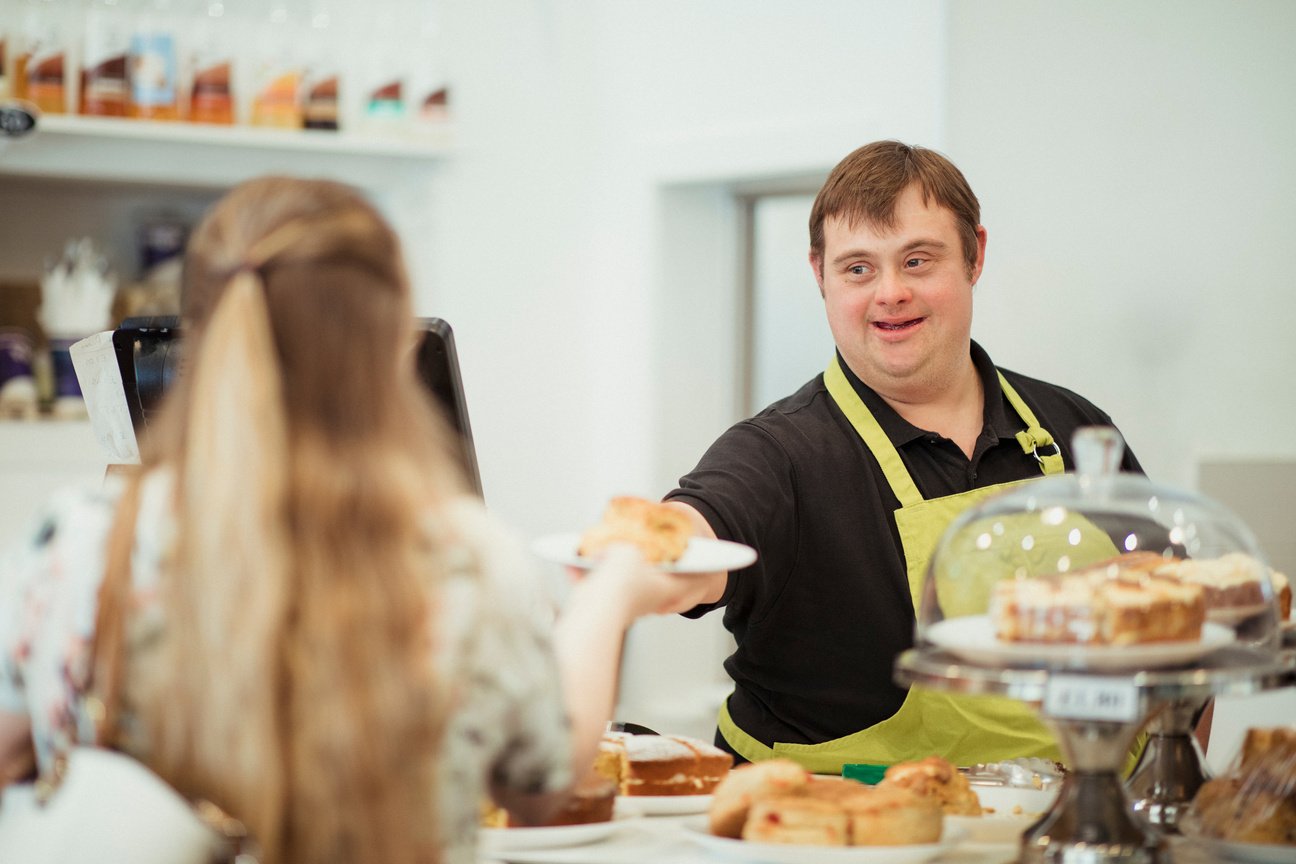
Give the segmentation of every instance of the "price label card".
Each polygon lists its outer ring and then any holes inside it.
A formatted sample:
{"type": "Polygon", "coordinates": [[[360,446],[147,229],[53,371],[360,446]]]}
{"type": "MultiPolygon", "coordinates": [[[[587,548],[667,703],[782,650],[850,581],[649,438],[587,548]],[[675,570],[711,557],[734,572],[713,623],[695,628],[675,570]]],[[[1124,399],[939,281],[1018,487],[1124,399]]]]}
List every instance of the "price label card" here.
{"type": "Polygon", "coordinates": [[[1121,722],[1135,722],[1141,718],[1137,688],[1129,678],[1070,675],[1052,675],[1047,684],[1042,711],[1047,715],[1059,718],[1121,722]]]}

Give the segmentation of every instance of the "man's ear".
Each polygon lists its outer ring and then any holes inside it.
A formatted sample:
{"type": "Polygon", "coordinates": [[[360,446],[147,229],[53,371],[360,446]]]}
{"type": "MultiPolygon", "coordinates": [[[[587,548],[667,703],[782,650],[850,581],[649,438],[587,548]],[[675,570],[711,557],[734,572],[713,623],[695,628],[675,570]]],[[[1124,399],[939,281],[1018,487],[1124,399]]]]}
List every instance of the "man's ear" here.
{"type": "Polygon", "coordinates": [[[983,225],[978,225],[975,230],[977,245],[977,259],[970,275],[970,280],[973,286],[977,283],[983,270],[985,261],[988,233],[983,225]]]}
{"type": "Polygon", "coordinates": [[[821,296],[824,297],[823,278],[823,261],[822,254],[812,248],[809,252],[808,259],[816,280],[821,296]]]}

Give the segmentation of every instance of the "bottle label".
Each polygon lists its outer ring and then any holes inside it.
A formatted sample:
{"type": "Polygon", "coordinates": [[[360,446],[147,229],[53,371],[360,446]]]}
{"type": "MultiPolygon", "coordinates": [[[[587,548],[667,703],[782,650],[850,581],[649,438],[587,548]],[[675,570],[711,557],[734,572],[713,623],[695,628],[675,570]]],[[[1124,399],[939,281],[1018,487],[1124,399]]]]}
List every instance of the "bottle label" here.
{"type": "Polygon", "coordinates": [[[398,118],[404,115],[403,83],[397,79],[371,91],[366,106],[366,115],[375,118],[398,118]]]}
{"type": "Polygon", "coordinates": [[[234,121],[234,110],[231,86],[231,64],[226,61],[199,68],[194,74],[189,119],[195,122],[230,124],[234,121]]]}
{"type": "Polygon", "coordinates": [[[257,93],[253,104],[252,121],[254,125],[288,128],[300,128],[302,124],[301,104],[299,98],[299,91],[301,83],[301,73],[297,71],[286,71],[272,77],[257,93]]]}
{"type": "Polygon", "coordinates": [[[131,98],[134,105],[146,107],[160,107],[173,106],[176,101],[176,56],[174,39],[170,33],[138,33],[131,37],[129,74],[131,98]]]}
{"type": "Polygon", "coordinates": [[[304,114],[304,126],[311,129],[335,130],[339,129],[338,79],[336,75],[327,74],[310,79],[305,87],[304,114]]]}
{"type": "Polygon", "coordinates": [[[82,113],[89,115],[108,116],[124,116],[127,101],[126,60],[125,54],[115,57],[111,57],[92,67],[87,66],[82,75],[81,107],[82,113]]]}

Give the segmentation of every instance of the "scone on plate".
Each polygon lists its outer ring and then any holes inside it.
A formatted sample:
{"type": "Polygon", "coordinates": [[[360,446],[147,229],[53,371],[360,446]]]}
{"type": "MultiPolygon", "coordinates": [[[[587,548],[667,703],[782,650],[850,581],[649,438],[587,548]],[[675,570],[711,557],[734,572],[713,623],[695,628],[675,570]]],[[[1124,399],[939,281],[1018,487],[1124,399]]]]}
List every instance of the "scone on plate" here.
{"type": "Polygon", "coordinates": [[[717,788],[710,809],[711,834],[760,842],[817,845],[856,845],[867,846],[912,845],[937,842],[941,837],[943,814],[937,802],[903,788],[876,788],[851,779],[811,775],[792,760],[777,759],[738,766],[717,788]]]}
{"type": "Polygon", "coordinates": [[[919,761],[900,763],[888,767],[879,787],[905,788],[921,796],[934,800],[945,814],[975,816],[982,815],[982,807],[979,799],[966,777],[962,774],[948,761],[935,754],[919,761]]]}
{"type": "Polygon", "coordinates": [[[849,845],[849,818],[842,808],[829,801],[806,797],[781,796],[755,802],[751,807],[741,834],[743,840],[767,843],[837,846],[849,845]]]}
{"type": "Polygon", "coordinates": [[[601,521],[584,532],[579,540],[578,553],[581,557],[598,558],[610,545],[626,543],[636,546],[650,563],[668,563],[676,561],[684,554],[692,534],[692,527],[688,517],[677,509],[664,504],[630,496],[619,496],[611,499],[604,512],[601,521]]]}
{"type": "Polygon", "coordinates": [[[852,845],[867,846],[885,846],[926,844],[939,842],[942,832],[943,816],[940,806],[934,799],[921,796],[907,789],[896,787],[867,787],[840,800],[840,805],[849,816],[852,845]]]}
{"type": "Polygon", "coordinates": [[[716,836],[740,838],[754,802],[803,790],[809,784],[811,775],[797,763],[783,758],[744,764],[732,769],[714,790],[712,803],[709,809],[710,832],[716,836]]]}

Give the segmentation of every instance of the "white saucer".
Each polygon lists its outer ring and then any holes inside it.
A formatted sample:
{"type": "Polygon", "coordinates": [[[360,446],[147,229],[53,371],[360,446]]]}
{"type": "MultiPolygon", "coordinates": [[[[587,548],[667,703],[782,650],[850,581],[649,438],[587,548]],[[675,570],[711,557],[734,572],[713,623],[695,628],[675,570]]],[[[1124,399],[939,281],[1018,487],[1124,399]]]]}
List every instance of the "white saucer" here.
{"type": "Polygon", "coordinates": [[[566,826],[534,827],[486,828],[479,829],[479,844],[481,852],[487,856],[516,851],[564,848],[590,844],[609,838],[619,827],[618,819],[611,821],[566,826]]]}
{"type": "Polygon", "coordinates": [[[946,619],[931,625],[926,629],[926,638],[935,645],[948,650],[969,662],[994,666],[1056,667],[1102,671],[1124,671],[1162,668],[1188,663],[1234,641],[1237,635],[1230,627],[1210,622],[1204,624],[1201,639],[1196,641],[1145,643],[1129,645],[1095,645],[1052,643],[1005,642],[996,639],[993,623],[987,614],[946,619]]]}
{"type": "Polygon", "coordinates": [[[615,802],[616,815],[669,816],[688,815],[706,813],[710,806],[713,796],[707,795],[665,795],[643,796],[618,795],[615,802]]]}
{"type": "MultiPolygon", "coordinates": [[[[677,561],[660,565],[661,569],[671,572],[684,574],[693,573],[728,572],[741,569],[753,563],[757,556],[755,550],[745,545],[733,542],[695,537],[691,539],[684,553],[677,561]]],[[[532,545],[533,552],[542,559],[550,562],[583,569],[592,569],[598,565],[598,559],[581,557],[577,554],[580,538],[579,533],[562,533],[539,538],[532,545]]]]}
{"type": "Polygon", "coordinates": [[[932,860],[957,843],[967,839],[967,833],[963,829],[946,825],[939,843],[896,846],[820,846],[764,843],[714,836],[705,831],[692,828],[683,829],[689,838],[715,855],[729,860],[754,864],[922,864],[932,860]]]}

